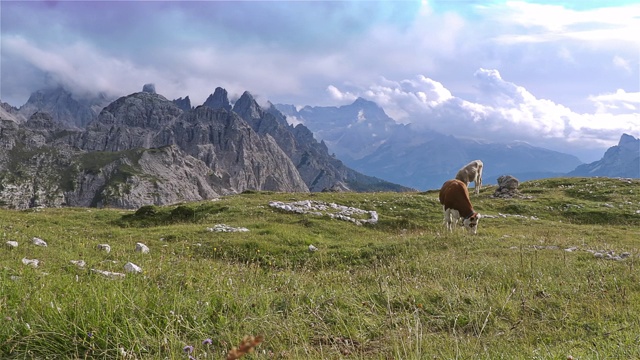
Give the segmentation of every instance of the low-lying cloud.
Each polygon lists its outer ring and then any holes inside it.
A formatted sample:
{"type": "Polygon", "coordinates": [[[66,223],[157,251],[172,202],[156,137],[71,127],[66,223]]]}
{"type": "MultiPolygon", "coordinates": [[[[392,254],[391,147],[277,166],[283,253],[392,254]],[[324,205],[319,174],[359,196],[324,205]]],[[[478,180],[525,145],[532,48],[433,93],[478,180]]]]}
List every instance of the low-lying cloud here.
{"type": "MultiPolygon", "coordinates": [[[[421,75],[409,80],[392,81],[386,78],[357,92],[350,89],[349,97],[358,96],[379,103],[394,120],[403,123],[411,123],[415,129],[430,129],[459,137],[501,142],[518,140],[574,154],[584,159],[592,160],[594,153],[602,154],[603,150],[616,144],[623,133],[639,136],[640,116],[637,111],[640,104],[640,93],[628,93],[622,90],[609,94],[598,95],[590,97],[600,111],[593,113],[577,113],[566,107],[549,100],[538,98],[523,87],[504,80],[497,69],[480,69],[475,74],[477,98],[471,101],[454,96],[443,84],[421,75]]],[[[343,93],[334,85],[332,91],[334,99],[341,99],[343,93]]]]}

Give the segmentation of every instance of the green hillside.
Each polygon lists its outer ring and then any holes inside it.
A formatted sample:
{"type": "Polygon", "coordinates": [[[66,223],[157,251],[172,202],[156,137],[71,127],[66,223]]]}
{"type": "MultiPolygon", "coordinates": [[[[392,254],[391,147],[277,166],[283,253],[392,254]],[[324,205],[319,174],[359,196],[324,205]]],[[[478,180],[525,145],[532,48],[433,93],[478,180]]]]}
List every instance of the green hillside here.
{"type": "MultiPolygon", "coordinates": [[[[249,192],[212,201],[164,207],[147,206],[134,211],[79,208],[16,210],[0,210],[2,233],[0,261],[0,359],[14,359],[221,359],[247,335],[265,337],[248,359],[545,359],[640,359],[640,273],[637,268],[640,252],[640,180],[595,178],[560,178],[525,182],[520,185],[522,199],[494,199],[492,186],[471,197],[475,209],[482,214],[477,236],[467,236],[461,228],[451,234],[445,231],[437,192],[413,193],[318,193],[304,194],[249,192]],[[339,211],[329,207],[320,214],[291,213],[268,205],[274,200],[287,204],[306,200],[376,211],[379,222],[359,224],[326,215],[339,211]],[[142,267],[142,273],[126,273],[123,268],[128,261],[142,267]],[[219,224],[249,231],[227,232],[209,231],[219,224]],[[124,278],[111,279],[93,270],[125,273],[124,278]],[[150,247],[149,254],[135,251],[138,241],[150,247]],[[34,236],[47,242],[47,247],[32,244],[34,236]],[[110,244],[111,252],[98,249],[98,244],[110,244]],[[85,260],[85,268],[72,264],[71,260],[85,260]],[[38,268],[22,262],[39,259],[38,268]],[[18,247],[7,246],[7,241],[17,241],[18,247]]],[[[341,213],[359,221],[371,219],[371,213],[341,213]]]]}

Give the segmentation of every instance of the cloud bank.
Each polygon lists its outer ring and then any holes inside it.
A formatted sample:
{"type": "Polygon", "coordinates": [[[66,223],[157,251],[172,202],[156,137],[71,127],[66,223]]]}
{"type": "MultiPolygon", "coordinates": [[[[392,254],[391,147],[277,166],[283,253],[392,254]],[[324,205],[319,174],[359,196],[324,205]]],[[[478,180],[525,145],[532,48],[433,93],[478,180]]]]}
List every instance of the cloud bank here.
{"type": "Polygon", "coordinates": [[[80,95],[103,92],[115,96],[137,92],[146,83],[155,83],[159,93],[171,99],[189,95],[193,104],[200,104],[220,85],[234,98],[248,90],[260,99],[278,103],[319,106],[343,105],[361,96],[375,101],[399,121],[430,126],[458,135],[529,141],[535,144],[584,152],[587,143],[597,147],[614,145],[623,131],[638,134],[638,102],[640,30],[640,4],[619,0],[604,2],[571,2],[556,6],[542,0],[491,2],[426,1],[3,1],[0,13],[0,99],[17,107],[25,103],[32,91],[60,84],[80,95]]]}
{"type": "Polygon", "coordinates": [[[584,159],[602,155],[603,150],[617,143],[622,133],[640,136],[640,116],[637,111],[640,106],[640,92],[629,93],[622,90],[590,97],[600,111],[593,113],[577,113],[562,105],[546,99],[538,98],[523,87],[503,79],[498,70],[481,68],[474,73],[478,95],[476,101],[470,101],[454,96],[443,84],[419,74],[414,79],[395,81],[384,79],[365,88],[343,92],[336,86],[330,87],[330,95],[337,100],[359,96],[380,104],[391,117],[402,123],[410,123],[415,129],[431,129],[458,137],[503,142],[518,140],[579,155],[584,159]]]}

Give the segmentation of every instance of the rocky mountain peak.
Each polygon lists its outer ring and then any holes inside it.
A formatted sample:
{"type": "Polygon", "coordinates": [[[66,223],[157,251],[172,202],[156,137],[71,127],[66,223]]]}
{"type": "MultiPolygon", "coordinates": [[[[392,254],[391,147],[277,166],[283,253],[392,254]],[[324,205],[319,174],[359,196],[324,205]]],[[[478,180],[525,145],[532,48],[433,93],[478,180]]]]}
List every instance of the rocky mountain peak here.
{"type": "Polygon", "coordinates": [[[568,175],[575,176],[596,176],[617,177],[640,178],[640,140],[628,134],[623,134],[620,139],[618,145],[610,147],[601,159],[593,163],[580,165],[568,175]]]}
{"type": "Polygon", "coordinates": [[[56,125],[51,115],[45,112],[36,112],[26,121],[25,126],[29,128],[36,129],[53,129],[56,125]]]}
{"type": "Polygon", "coordinates": [[[260,119],[264,116],[264,112],[260,106],[250,92],[245,91],[242,96],[238,99],[234,105],[233,110],[235,112],[242,117],[246,121],[252,121],[260,119]]]}
{"type": "Polygon", "coordinates": [[[156,91],[155,84],[151,83],[148,83],[144,85],[142,91],[143,92],[154,94],[156,94],[156,91]]]}
{"type": "Polygon", "coordinates": [[[32,93],[27,102],[20,108],[18,112],[23,118],[27,119],[37,112],[46,112],[50,114],[55,121],[71,126],[78,127],[83,127],[96,118],[103,107],[107,105],[110,101],[104,94],[99,94],[95,96],[85,96],[81,98],[77,98],[68,90],[60,86],[41,90],[32,93]]]}
{"type": "Polygon", "coordinates": [[[227,111],[231,111],[232,107],[231,106],[228,98],[228,94],[226,90],[220,87],[217,87],[214,92],[214,93],[209,96],[206,100],[203,105],[209,107],[213,109],[223,109],[227,111]]]}
{"type": "Polygon", "coordinates": [[[635,147],[635,150],[640,150],[639,146],[640,140],[630,135],[625,133],[621,137],[618,144],[619,147],[630,148],[632,151],[635,147]]]}
{"type": "Polygon", "coordinates": [[[167,100],[164,96],[155,93],[145,92],[138,92],[118,99],[102,110],[98,118],[97,123],[104,125],[110,125],[114,124],[145,128],[157,128],[173,121],[182,113],[182,110],[171,101],[167,100]]]}
{"type": "Polygon", "coordinates": [[[177,99],[173,100],[173,103],[183,111],[188,111],[192,109],[191,102],[189,96],[186,96],[184,99],[181,97],[177,99]]]}

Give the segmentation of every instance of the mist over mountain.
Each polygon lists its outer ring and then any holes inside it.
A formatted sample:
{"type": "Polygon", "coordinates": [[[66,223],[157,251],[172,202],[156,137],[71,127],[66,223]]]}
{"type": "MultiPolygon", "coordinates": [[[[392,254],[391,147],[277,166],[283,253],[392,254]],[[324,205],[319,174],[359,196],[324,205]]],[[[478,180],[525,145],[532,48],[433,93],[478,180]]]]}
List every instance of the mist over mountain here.
{"type": "Polygon", "coordinates": [[[302,123],[314,132],[315,136],[326,143],[330,151],[335,153],[337,157],[343,159],[347,165],[361,172],[419,189],[435,189],[440,187],[444,181],[453,177],[460,168],[471,160],[480,159],[485,163],[483,179],[485,183],[496,183],[499,176],[508,174],[516,177],[523,181],[538,178],[561,176],[575,169],[582,162],[575,156],[534,146],[524,142],[508,141],[498,143],[459,138],[422,127],[416,127],[409,124],[398,124],[373,102],[359,98],[351,104],[339,107],[316,107],[306,106],[298,110],[294,106],[283,104],[274,105],[286,115],[289,122],[302,123]]]}
{"type": "Polygon", "coordinates": [[[199,106],[193,106],[188,95],[172,101],[157,93],[154,84],[145,84],[142,91],[109,101],[106,97],[78,97],[60,87],[36,91],[20,109],[0,101],[1,139],[3,148],[0,152],[0,203],[7,207],[22,208],[36,206],[112,206],[133,208],[149,204],[164,204],[205,199],[248,190],[264,190],[297,192],[318,191],[400,191],[437,189],[469,161],[479,159],[484,162],[484,184],[495,183],[500,175],[513,175],[521,181],[558,176],[605,176],[640,177],[640,151],[637,139],[624,133],[618,145],[608,150],[600,161],[585,165],[575,156],[517,141],[489,142],[456,137],[425,128],[398,123],[374,102],[358,98],[351,104],[338,107],[304,107],[299,109],[292,105],[266,103],[261,106],[247,90],[232,103],[226,90],[219,87],[199,106]]]}
{"type": "Polygon", "coordinates": [[[36,94],[19,110],[4,103],[0,112],[0,204],[12,208],[25,208],[37,206],[110,206],[132,208],[154,204],[162,204],[209,199],[220,195],[237,193],[247,190],[263,190],[293,192],[326,191],[406,191],[411,189],[354,171],[329,154],[324,143],[318,142],[304,125],[290,126],[276,109],[262,109],[248,91],[231,106],[225,89],[218,88],[206,104],[192,108],[186,98],[179,101],[172,101],[157,93],[150,83],[142,91],[118,98],[106,106],[82,130],[76,126],[84,121],[74,117],[89,115],[87,111],[77,111],[83,103],[78,102],[61,90],[54,92],[60,96],[36,94]],[[26,117],[21,109],[29,109],[30,116],[26,117]]]}
{"type": "Polygon", "coordinates": [[[50,114],[54,120],[72,127],[84,128],[90,122],[96,118],[102,109],[115,99],[107,97],[104,93],[96,96],[91,96],[81,97],[73,94],[61,86],[56,87],[39,90],[31,94],[31,95],[25,104],[19,108],[18,113],[27,119],[36,112],[40,111],[50,114]]]}

